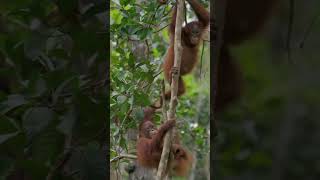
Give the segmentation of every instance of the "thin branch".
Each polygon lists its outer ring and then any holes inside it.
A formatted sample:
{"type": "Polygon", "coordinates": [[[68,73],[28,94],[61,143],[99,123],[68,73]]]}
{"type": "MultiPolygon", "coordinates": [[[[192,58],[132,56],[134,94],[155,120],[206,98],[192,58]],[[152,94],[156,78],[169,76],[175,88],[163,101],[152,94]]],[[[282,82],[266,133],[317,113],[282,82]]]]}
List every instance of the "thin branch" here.
{"type": "MultiPolygon", "coordinates": [[[[156,15],[158,10],[161,6],[162,5],[158,5],[155,11],[154,12],[154,13],[151,17],[150,21],[152,22],[156,15]]],[[[149,27],[151,27],[150,25],[149,27]]]]}
{"type": "MultiPolygon", "coordinates": [[[[177,0],[177,11],[174,41],[174,63],[172,76],[171,91],[171,97],[169,106],[168,117],[169,120],[175,119],[175,112],[176,111],[177,99],[178,83],[180,72],[180,68],[182,51],[181,38],[181,32],[183,21],[184,4],[184,0],[177,0]]],[[[172,130],[171,130],[165,135],[163,148],[159,165],[156,178],[157,180],[161,180],[166,176],[167,164],[170,152],[171,143],[172,139],[172,130]]]]}
{"type": "Polygon", "coordinates": [[[151,82],[150,82],[144,86],[143,87],[142,89],[144,89],[151,86],[153,83],[156,77],[160,75],[163,71],[164,70],[162,70],[157,73],[158,74],[153,75],[152,79],[154,80],[151,82]]]}
{"type": "Polygon", "coordinates": [[[312,29],[316,23],[320,18],[320,14],[317,14],[313,19],[309,26],[307,28],[303,36],[303,39],[300,44],[300,48],[303,48],[306,40],[309,36],[311,32],[312,29]]]}
{"type": "Polygon", "coordinates": [[[158,76],[164,71],[162,70],[160,71],[156,74],[153,76],[153,80],[154,79],[158,76]]]}
{"type": "MultiPolygon", "coordinates": [[[[173,8],[173,5],[168,12],[164,13],[162,17],[161,18],[161,19],[169,15],[171,12],[173,8]]],[[[165,7],[164,9],[163,13],[165,11],[165,7]]]]}
{"type": "Polygon", "coordinates": [[[289,5],[289,21],[288,26],[287,39],[286,43],[287,53],[288,62],[292,62],[291,59],[291,47],[292,31],[293,27],[294,13],[295,4],[295,0],[290,0],[289,5]]]}
{"type": "Polygon", "coordinates": [[[99,138],[103,137],[106,133],[107,128],[106,126],[104,127],[91,137],[87,138],[84,140],[80,141],[76,141],[74,142],[75,146],[86,145],[90,142],[99,138]]]}
{"type": "Polygon", "coordinates": [[[184,17],[185,25],[188,24],[187,19],[187,9],[185,1],[184,2],[184,9],[185,9],[184,13],[184,17]]]}
{"type": "Polygon", "coordinates": [[[150,60],[150,49],[149,44],[147,38],[145,41],[147,48],[147,60],[150,60]]]}
{"type": "Polygon", "coordinates": [[[80,170],[75,170],[71,172],[66,175],[67,177],[71,177],[81,172],[80,170]]]}
{"type": "Polygon", "coordinates": [[[56,172],[63,168],[63,167],[67,162],[70,158],[74,149],[73,148],[71,145],[72,141],[72,132],[68,134],[65,137],[64,151],[62,152],[58,158],[57,162],[52,166],[47,175],[46,180],[50,180],[54,179],[55,175],[56,172]]]}
{"type": "MultiPolygon", "coordinates": [[[[153,31],[153,33],[157,33],[161,31],[170,25],[170,23],[166,25],[155,31],[153,31]]],[[[172,6],[169,11],[163,15],[160,19],[161,19],[169,15],[173,8],[172,6]]],[[[164,9],[165,11],[165,8],[164,9]]]]}
{"type": "Polygon", "coordinates": [[[60,155],[61,156],[57,159],[59,159],[56,163],[50,170],[46,178],[46,180],[51,180],[53,179],[56,172],[61,169],[70,158],[72,153],[71,147],[70,149],[68,149],[60,155]]]}
{"type": "Polygon", "coordinates": [[[127,112],[120,126],[120,129],[122,129],[124,125],[124,122],[127,120],[125,119],[129,119],[128,118],[132,112],[133,111],[132,106],[127,112]]]}
{"type": "Polygon", "coordinates": [[[125,158],[128,159],[137,159],[137,156],[136,155],[128,154],[122,154],[118,156],[117,156],[110,160],[110,163],[116,162],[120,160],[125,158]]]}
{"type": "Polygon", "coordinates": [[[201,80],[202,75],[201,77],[202,74],[202,65],[203,61],[204,49],[205,43],[203,40],[202,45],[201,57],[200,64],[200,82],[201,80]]]}
{"type": "Polygon", "coordinates": [[[161,31],[170,25],[171,24],[169,24],[165,25],[164,27],[162,27],[159,29],[155,31],[152,32],[155,33],[156,33],[161,31]]]}
{"type": "Polygon", "coordinates": [[[163,79],[162,81],[162,95],[161,99],[162,105],[162,109],[163,121],[166,121],[167,120],[166,109],[165,93],[165,83],[163,79]]]}

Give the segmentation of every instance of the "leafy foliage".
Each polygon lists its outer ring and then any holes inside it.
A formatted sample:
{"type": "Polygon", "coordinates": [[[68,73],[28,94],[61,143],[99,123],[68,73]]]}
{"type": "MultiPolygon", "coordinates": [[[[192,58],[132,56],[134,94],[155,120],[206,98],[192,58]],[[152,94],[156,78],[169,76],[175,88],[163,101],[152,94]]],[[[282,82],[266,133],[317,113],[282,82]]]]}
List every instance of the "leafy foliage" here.
{"type": "Polygon", "coordinates": [[[100,0],[90,1],[75,0],[67,1],[58,0],[54,1],[43,1],[37,0],[17,1],[0,1],[0,84],[8,89],[1,88],[0,99],[0,153],[0,179],[4,179],[7,175],[30,179],[44,179],[51,176],[55,179],[105,179],[107,171],[105,159],[106,151],[102,149],[105,145],[106,125],[106,99],[107,95],[106,82],[106,57],[108,57],[106,46],[108,34],[105,23],[108,22],[105,2],[100,0]]]}
{"type": "MultiPolygon", "coordinates": [[[[127,153],[134,152],[135,146],[128,142],[128,132],[133,129],[137,129],[137,126],[142,119],[143,115],[142,109],[154,103],[161,96],[161,87],[163,76],[161,72],[161,65],[168,46],[169,40],[167,29],[171,16],[172,2],[162,6],[156,1],[125,0],[111,1],[110,19],[111,45],[111,62],[110,66],[111,74],[111,97],[110,102],[111,122],[110,126],[111,158],[118,156],[123,153],[127,153]]],[[[209,152],[208,138],[209,118],[209,73],[205,66],[208,67],[209,52],[206,50],[204,54],[202,72],[203,79],[196,78],[191,75],[185,78],[187,83],[187,94],[180,98],[177,114],[178,119],[182,122],[182,126],[178,128],[181,134],[182,141],[186,144],[188,149],[195,153],[199,154],[198,166],[197,170],[204,167],[206,159],[205,155],[209,152]]],[[[120,164],[114,164],[113,168],[118,168],[127,160],[119,162],[120,164]]],[[[159,124],[162,117],[157,115],[155,121],[159,124]]]]}

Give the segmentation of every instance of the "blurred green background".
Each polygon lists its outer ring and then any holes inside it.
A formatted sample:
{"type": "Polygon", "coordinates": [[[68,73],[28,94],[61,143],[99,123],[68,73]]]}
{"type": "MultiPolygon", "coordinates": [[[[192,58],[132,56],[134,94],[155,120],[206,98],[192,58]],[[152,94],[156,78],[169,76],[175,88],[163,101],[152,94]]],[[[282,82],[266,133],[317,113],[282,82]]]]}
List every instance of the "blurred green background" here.
{"type": "Polygon", "coordinates": [[[291,60],[288,60],[286,43],[289,19],[289,1],[282,1],[279,7],[275,9],[274,15],[267,23],[264,30],[255,38],[246,42],[240,46],[232,48],[232,53],[241,67],[245,78],[245,90],[242,98],[231,106],[227,111],[217,117],[218,135],[213,146],[214,151],[214,177],[218,180],[248,180],[252,179],[267,180],[302,179],[315,180],[320,178],[320,123],[319,119],[320,107],[320,18],[320,2],[315,0],[307,1],[295,0],[294,19],[291,41],[291,60]]]}

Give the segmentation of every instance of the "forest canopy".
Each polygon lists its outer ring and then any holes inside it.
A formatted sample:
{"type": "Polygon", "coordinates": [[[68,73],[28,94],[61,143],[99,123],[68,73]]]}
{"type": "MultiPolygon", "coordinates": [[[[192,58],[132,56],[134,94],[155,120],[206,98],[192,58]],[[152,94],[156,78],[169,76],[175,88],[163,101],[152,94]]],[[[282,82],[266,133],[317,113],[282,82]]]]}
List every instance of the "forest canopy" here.
{"type": "MultiPolygon", "coordinates": [[[[111,61],[110,65],[111,95],[110,103],[111,113],[110,146],[111,159],[126,154],[135,154],[136,149],[135,142],[139,123],[143,120],[143,108],[151,105],[161,96],[162,82],[164,78],[161,67],[169,45],[170,40],[168,31],[173,9],[174,1],[162,5],[157,1],[111,1],[111,7],[110,11],[111,25],[110,29],[111,39],[111,61]]],[[[192,74],[183,77],[186,84],[187,93],[179,97],[179,101],[177,109],[177,117],[179,122],[178,130],[183,143],[193,154],[196,158],[196,164],[192,172],[194,176],[199,176],[207,177],[209,169],[209,133],[210,125],[209,120],[210,78],[209,43],[208,38],[200,44],[199,51],[199,61],[192,74]]],[[[111,163],[111,172],[119,170],[120,175],[125,177],[129,175],[124,169],[129,165],[135,162],[130,159],[126,159],[116,163],[111,163]]],[[[197,19],[189,5],[187,6],[186,21],[188,22],[197,19]]],[[[155,115],[155,122],[159,125],[163,117],[160,112],[155,115]]],[[[209,10],[209,2],[201,2],[209,10]]],[[[171,88],[166,85],[166,89],[171,88]]]]}

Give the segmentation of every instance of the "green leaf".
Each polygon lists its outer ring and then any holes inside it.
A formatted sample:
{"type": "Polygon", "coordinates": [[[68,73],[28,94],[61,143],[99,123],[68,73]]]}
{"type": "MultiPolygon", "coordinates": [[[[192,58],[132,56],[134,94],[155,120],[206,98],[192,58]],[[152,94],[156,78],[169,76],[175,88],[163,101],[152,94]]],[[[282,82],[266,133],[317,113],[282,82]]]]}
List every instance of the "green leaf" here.
{"type": "Polygon", "coordinates": [[[15,120],[11,118],[6,116],[0,115],[0,134],[5,134],[14,132],[18,130],[19,130],[19,126],[15,120]]]}
{"type": "Polygon", "coordinates": [[[57,126],[57,130],[58,130],[64,134],[66,135],[70,135],[72,134],[72,130],[74,126],[76,119],[76,115],[74,109],[75,108],[71,108],[68,112],[59,118],[61,121],[61,123],[57,126]]]}
{"type": "Polygon", "coordinates": [[[31,108],[26,111],[23,116],[23,126],[25,130],[26,130],[28,135],[34,135],[40,132],[45,129],[54,118],[54,112],[50,109],[46,107],[34,107],[36,108],[31,108]]]}
{"type": "Polygon", "coordinates": [[[145,65],[147,64],[144,64],[139,67],[139,69],[140,67],[142,71],[145,72],[149,72],[149,70],[147,66],[145,65]]]}
{"type": "Polygon", "coordinates": [[[150,36],[151,31],[152,32],[150,28],[144,28],[142,29],[138,32],[137,32],[140,36],[140,40],[145,40],[146,38],[146,37],[150,36]]]}
{"type": "Polygon", "coordinates": [[[122,16],[120,11],[116,9],[112,9],[114,10],[111,10],[110,14],[111,20],[111,25],[114,24],[121,24],[121,22],[123,18],[123,16],[122,16]]]}
{"type": "Polygon", "coordinates": [[[121,95],[117,97],[117,100],[118,104],[123,104],[125,101],[126,103],[127,97],[125,96],[121,95]]]}
{"type": "Polygon", "coordinates": [[[45,50],[47,38],[48,37],[42,34],[38,33],[33,32],[30,37],[24,42],[24,50],[25,56],[32,60],[33,60],[38,57],[42,55],[45,50]]]}
{"type": "Polygon", "coordinates": [[[44,79],[45,79],[49,89],[55,89],[62,85],[68,78],[72,78],[76,75],[75,74],[69,71],[67,71],[64,69],[61,69],[53,71],[47,73],[44,75],[44,79]]]}
{"type": "Polygon", "coordinates": [[[9,139],[8,137],[1,145],[0,143],[0,153],[5,152],[9,152],[14,156],[18,157],[23,156],[25,152],[24,152],[26,144],[26,137],[24,133],[20,133],[16,135],[12,135],[9,139]]]}
{"type": "Polygon", "coordinates": [[[125,148],[127,148],[127,142],[125,138],[121,137],[120,138],[120,144],[119,142],[120,146],[120,147],[125,148]]]}
{"type": "Polygon", "coordinates": [[[34,136],[36,137],[32,139],[32,144],[30,150],[33,155],[33,159],[43,163],[56,161],[59,155],[63,153],[64,149],[65,138],[64,135],[57,131],[53,129],[47,129],[39,136],[34,136]]]}
{"type": "MultiPolygon", "coordinates": [[[[120,5],[125,6],[130,3],[130,2],[131,1],[133,0],[124,0],[120,0],[120,5]]],[[[131,2],[132,3],[133,3],[135,2],[131,2]]]]}
{"type": "Polygon", "coordinates": [[[43,95],[44,95],[44,93],[48,90],[46,82],[43,78],[40,77],[38,78],[33,81],[32,81],[28,84],[27,91],[29,93],[33,96],[31,97],[39,97],[43,95]]]}
{"type": "Polygon", "coordinates": [[[14,109],[27,103],[27,102],[24,96],[19,94],[15,94],[13,95],[9,95],[6,101],[3,101],[0,106],[1,113],[4,114],[14,109]]]}
{"type": "Polygon", "coordinates": [[[0,135],[0,144],[4,143],[4,142],[13,137],[17,135],[19,133],[17,132],[8,134],[0,135]]]}
{"type": "Polygon", "coordinates": [[[70,167],[71,172],[79,171],[77,172],[80,172],[74,175],[78,179],[87,180],[91,180],[93,179],[98,180],[102,180],[107,179],[107,169],[106,162],[107,164],[106,155],[107,152],[100,149],[98,144],[94,143],[90,143],[87,147],[83,147],[79,150],[74,152],[71,157],[70,160],[67,165],[69,169],[70,167]]]}
{"type": "Polygon", "coordinates": [[[53,100],[53,104],[56,104],[58,100],[59,97],[69,84],[70,85],[74,80],[75,82],[76,76],[73,76],[65,80],[57,87],[52,96],[53,100]]]}
{"type": "Polygon", "coordinates": [[[129,4],[125,6],[124,9],[124,10],[128,10],[132,8],[132,5],[129,4]]]}
{"type": "Polygon", "coordinates": [[[138,92],[134,95],[135,99],[135,103],[137,106],[141,106],[143,107],[151,104],[151,103],[147,95],[147,94],[140,92],[138,92]]]}
{"type": "Polygon", "coordinates": [[[77,115],[77,125],[74,129],[75,134],[79,136],[80,140],[82,138],[86,139],[90,137],[94,136],[102,130],[105,126],[107,115],[106,109],[107,105],[104,99],[101,98],[100,101],[91,98],[86,95],[79,93],[74,97],[75,105],[75,111],[77,115]]]}
{"type": "Polygon", "coordinates": [[[83,17],[85,20],[92,17],[97,14],[100,13],[105,12],[106,10],[106,3],[104,2],[97,4],[91,7],[87,10],[86,11],[83,16],[83,17]]]}

